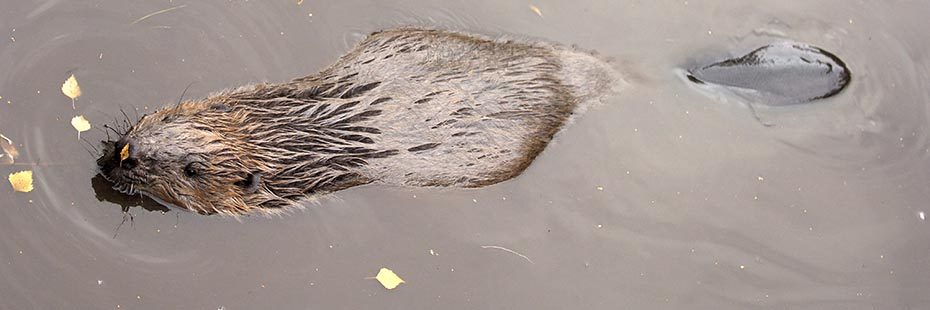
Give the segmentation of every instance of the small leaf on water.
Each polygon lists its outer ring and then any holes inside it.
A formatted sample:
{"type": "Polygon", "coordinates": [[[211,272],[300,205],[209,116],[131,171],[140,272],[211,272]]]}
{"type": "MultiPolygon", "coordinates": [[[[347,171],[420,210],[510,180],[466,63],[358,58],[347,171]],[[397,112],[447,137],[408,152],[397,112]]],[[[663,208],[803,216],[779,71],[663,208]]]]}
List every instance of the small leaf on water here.
{"type": "Polygon", "coordinates": [[[15,147],[12,141],[8,138],[0,134],[0,164],[7,164],[5,165],[14,164],[15,158],[19,156],[18,150],[15,147]]]}
{"type": "Polygon", "coordinates": [[[84,116],[80,115],[81,116],[75,116],[75,117],[71,119],[71,124],[74,128],[74,129],[78,131],[78,139],[80,139],[80,133],[88,130],[92,128],[90,123],[84,116]]]}
{"type": "Polygon", "coordinates": [[[11,173],[8,178],[10,183],[15,191],[20,192],[29,192],[34,189],[33,184],[33,175],[32,171],[22,171],[15,173],[11,173]]]}
{"type": "Polygon", "coordinates": [[[529,5],[529,7],[532,11],[538,15],[538,16],[543,17],[543,13],[542,13],[541,9],[534,5],[529,5]]]}
{"type": "Polygon", "coordinates": [[[129,157],[129,145],[128,143],[124,145],[124,146],[120,151],[120,165],[122,165],[122,161],[123,161],[129,157]]]}
{"type": "Polygon", "coordinates": [[[374,278],[379,281],[385,288],[390,290],[396,288],[400,284],[406,282],[391,270],[387,268],[381,268],[379,272],[374,278]]]}
{"type": "Polygon", "coordinates": [[[72,106],[74,109],[74,100],[81,96],[81,90],[79,85],[73,73],[62,85],[61,89],[63,94],[72,99],[72,106]]]}
{"type": "Polygon", "coordinates": [[[92,127],[91,126],[90,122],[83,116],[75,116],[75,117],[71,119],[71,123],[74,128],[79,132],[83,132],[88,130],[92,127]]]}

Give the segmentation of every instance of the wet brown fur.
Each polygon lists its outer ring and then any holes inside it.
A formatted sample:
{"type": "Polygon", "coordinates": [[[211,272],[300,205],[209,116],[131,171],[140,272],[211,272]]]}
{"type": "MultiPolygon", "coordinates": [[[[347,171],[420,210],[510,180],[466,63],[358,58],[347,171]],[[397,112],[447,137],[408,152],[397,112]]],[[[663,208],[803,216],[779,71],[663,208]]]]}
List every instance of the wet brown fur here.
{"type": "Polygon", "coordinates": [[[314,75],[279,84],[260,84],[224,91],[200,100],[187,101],[145,116],[117,141],[106,142],[103,156],[98,161],[102,174],[120,190],[130,193],[140,192],[164,202],[203,214],[243,214],[256,210],[269,214],[296,207],[315,196],[373,182],[394,185],[478,187],[497,183],[520,175],[580,105],[598,100],[620,82],[607,64],[586,53],[547,44],[490,39],[456,32],[406,28],[379,32],[371,35],[330,67],[314,75]],[[118,154],[128,144],[128,158],[118,154]]]}

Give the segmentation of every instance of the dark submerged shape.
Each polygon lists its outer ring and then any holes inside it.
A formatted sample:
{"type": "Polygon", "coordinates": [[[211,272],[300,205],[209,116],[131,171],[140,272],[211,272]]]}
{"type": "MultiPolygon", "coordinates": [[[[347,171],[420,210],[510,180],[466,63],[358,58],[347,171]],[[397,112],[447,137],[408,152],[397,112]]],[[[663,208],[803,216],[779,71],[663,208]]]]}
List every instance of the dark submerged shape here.
{"type": "Polygon", "coordinates": [[[620,83],[611,67],[592,55],[549,44],[490,39],[451,31],[411,29],[398,29],[374,33],[331,66],[313,75],[278,84],[260,84],[224,91],[199,100],[187,101],[143,117],[116,141],[104,141],[104,153],[97,161],[102,176],[114,183],[114,188],[128,194],[140,193],[166,204],[205,214],[219,213],[237,215],[253,211],[272,213],[303,206],[303,202],[319,195],[367,183],[413,186],[479,187],[507,180],[523,172],[579,105],[598,100],[620,83]]]}
{"type": "Polygon", "coordinates": [[[708,83],[728,87],[763,104],[772,105],[783,105],[803,103],[832,96],[843,90],[850,81],[850,73],[844,62],[833,54],[822,49],[802,43],[784,42],[764,46],[738,58],[728,59],[689,70],[688,80],[700,84],[708,83]]]}

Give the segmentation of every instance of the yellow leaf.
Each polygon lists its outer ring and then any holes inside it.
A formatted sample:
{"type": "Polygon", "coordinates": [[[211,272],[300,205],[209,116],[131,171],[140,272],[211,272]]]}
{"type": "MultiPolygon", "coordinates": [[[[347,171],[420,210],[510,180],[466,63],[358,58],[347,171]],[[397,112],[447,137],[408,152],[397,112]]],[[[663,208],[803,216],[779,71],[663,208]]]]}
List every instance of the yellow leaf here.
{"type": "Polygon", "coordinates": [[[406,282],[398,276],[391,270],[387,268],[381,268],[379,272],[374,278],[379,281],[384,287],[390,290],[396,288],[400,284],[406,282]]]}
{"type": "Polygon", "coordinates": [[[543,13],[542,13],[541,9],[536,6],[532,5],[529,5],[530,9],[539,16],[542,17],[543,17],[543,13]]]}
{"type": "Polygon", "coordinates": [[[74,128],[74,129],[78,131],[78,139],[80,139],[80,133],[88,130],[92,127],[91,126],[90,122],[83,116],[75,116],[75,117],[71,119],[71,124],[74,128]]]}
{"type": "Polygon", "coordinates": [[[8,178],[14,190],[18,192],[29,192],[33,190],[33,175],[32,171],[22,171],[15,173],[11,173],[8,178]]]}
{"type": "Polygon", "coordinates": [[[120,164],[121,162],[129,157],[129,145],[128,143],[124,145],[120,152],[120,164]]]}
{"type": "Polygon", "coordinates": [[[72,99],[72,104],[74,104],[74,100],[81,96],[81,90],[79,85],[73,73],[62,85],[61,89],[64,95],[72,99]]]}
{"type": "Polygon", "coordinates": [[[71,123],[74,128],[79,132],[83,132],[88,130],[92,127],[91,126],[90,122],[83,116],[75,116],[75,117],[71,119],[71,123]]]}

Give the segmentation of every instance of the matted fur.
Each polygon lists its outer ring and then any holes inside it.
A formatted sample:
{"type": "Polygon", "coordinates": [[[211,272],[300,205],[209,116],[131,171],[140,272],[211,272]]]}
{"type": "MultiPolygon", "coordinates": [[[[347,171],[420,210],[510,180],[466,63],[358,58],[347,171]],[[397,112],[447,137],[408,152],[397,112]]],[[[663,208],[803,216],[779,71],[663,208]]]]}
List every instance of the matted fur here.
{"type": "Polygon", "coordinates": [[[449,31],[404,28],[374,33],[331,66],[319,73],[284,83],[249,85],[163,109],[144,117],[117,141],[106,142],[105,153],[98,161],[103,175],[122,191],[132,193],[139,191],[160,201],[203,214],[244,214],[257,209],[268,215],[299,207],[312,197],[367,183],[419,186],[479,187],[500,182],[521,174],[580,104],[598,100],[621,82],[608,64],[589,54],[549,44],[498,40],[449,31]],[[128,143],[129,157],[121,161],[119,152],[128,143]]]}

